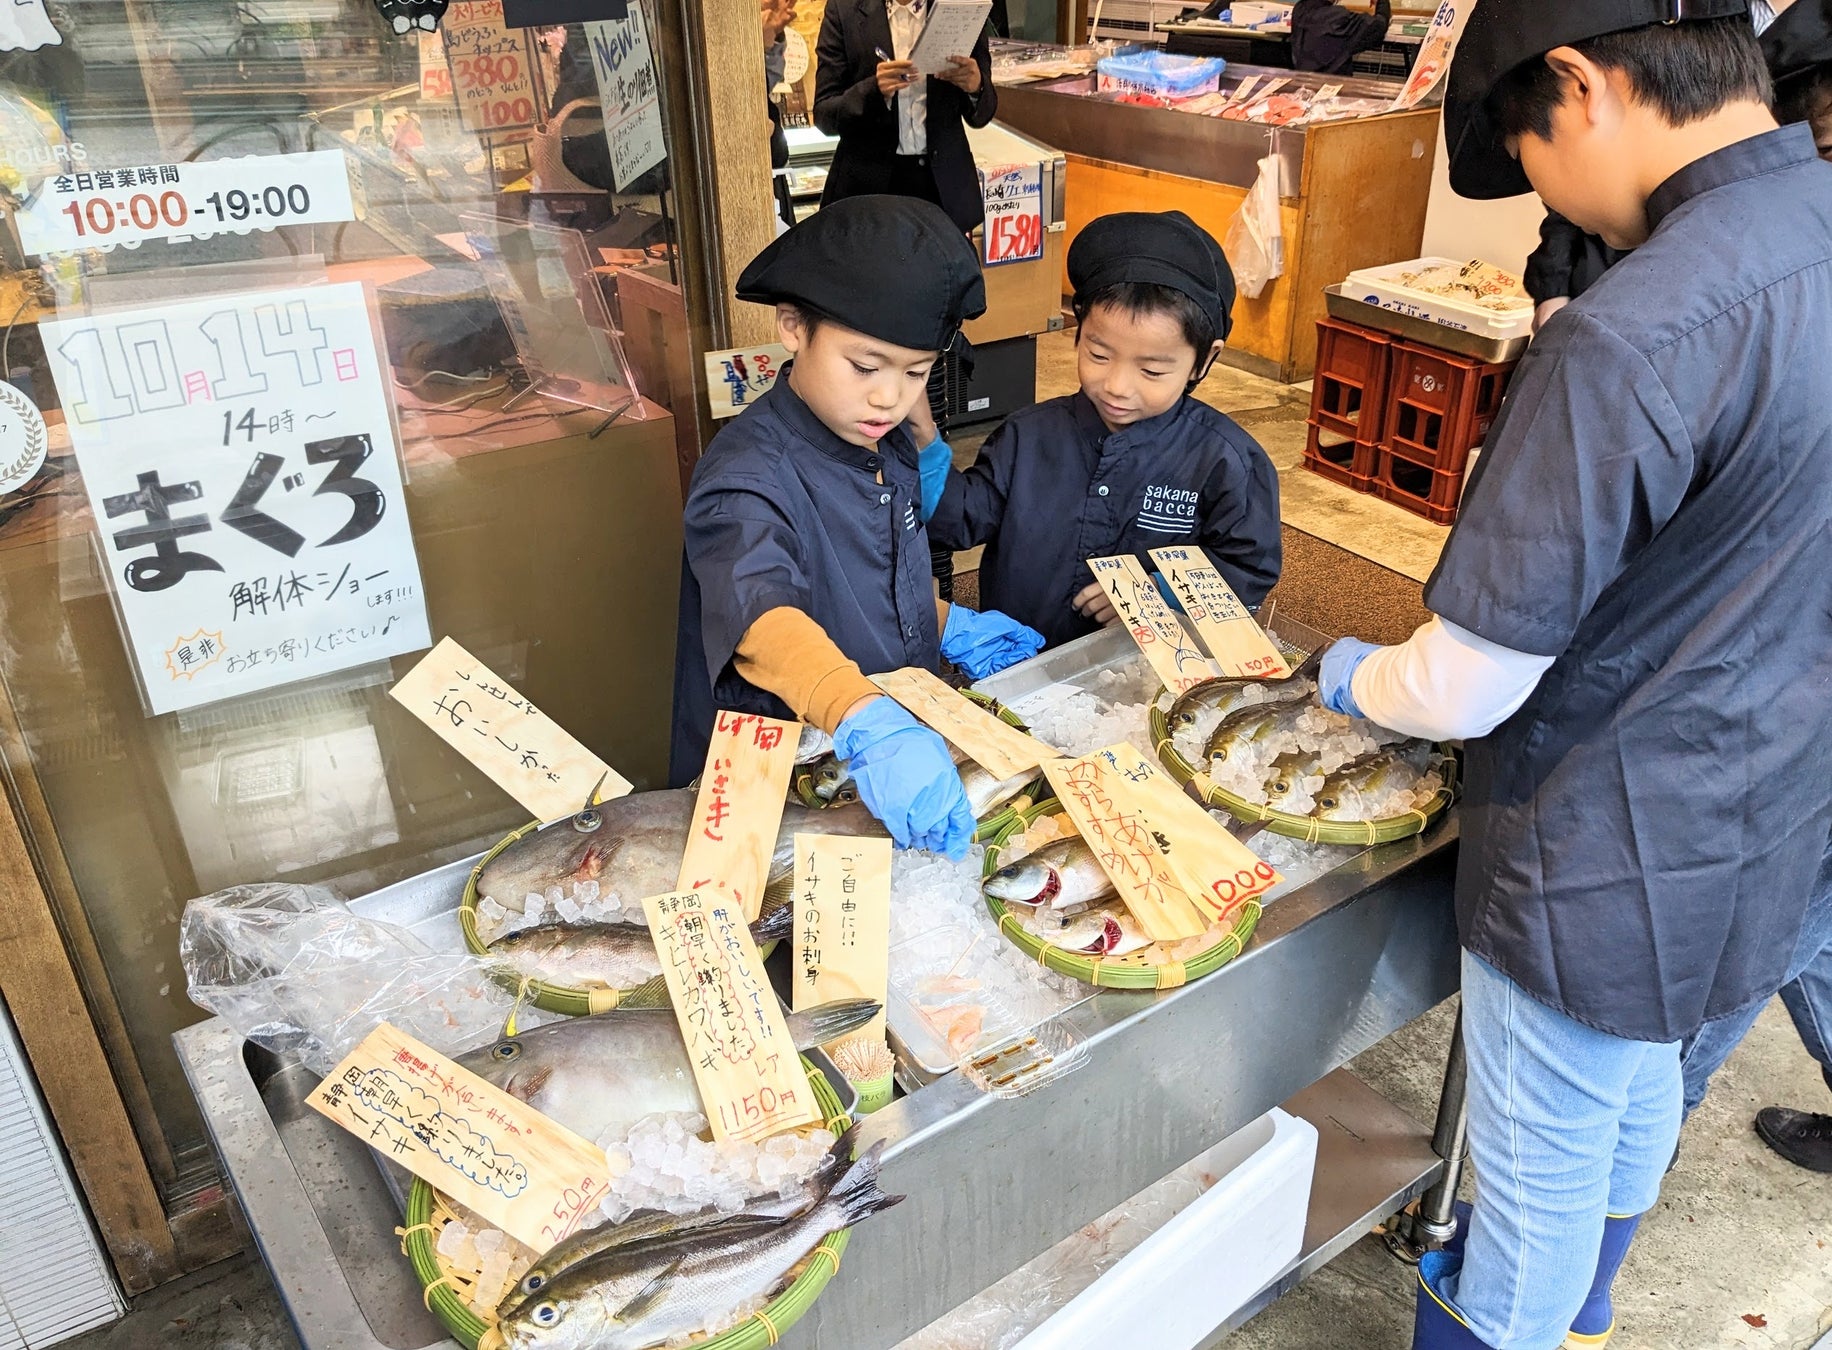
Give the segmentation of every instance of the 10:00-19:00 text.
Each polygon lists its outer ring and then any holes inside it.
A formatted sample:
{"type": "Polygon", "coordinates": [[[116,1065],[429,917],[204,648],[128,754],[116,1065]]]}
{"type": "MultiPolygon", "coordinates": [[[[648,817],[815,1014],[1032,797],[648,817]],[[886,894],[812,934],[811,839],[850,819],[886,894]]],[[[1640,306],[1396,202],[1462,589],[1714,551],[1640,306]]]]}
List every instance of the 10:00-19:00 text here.
{"type": "Polygon", "coordinates": [[[69,203],[61,212],[71,218],[78,236],[109,234],[128,222],[135,228],[146,232],[161,227],[180,229],[189,224],[194,214],[201,219],[214,218],[214,223],[242,222],[254,217],[282,218],[288,215],[305,215],[310,209],[310,195],[303,183],[287,186],[271,185],[254,193],[237,189],[209,194],[200,208],[193,208],[180,192],[168,190],[156,197],[149,193],[136,193],[121,199],[94,196],[69,203]]]}

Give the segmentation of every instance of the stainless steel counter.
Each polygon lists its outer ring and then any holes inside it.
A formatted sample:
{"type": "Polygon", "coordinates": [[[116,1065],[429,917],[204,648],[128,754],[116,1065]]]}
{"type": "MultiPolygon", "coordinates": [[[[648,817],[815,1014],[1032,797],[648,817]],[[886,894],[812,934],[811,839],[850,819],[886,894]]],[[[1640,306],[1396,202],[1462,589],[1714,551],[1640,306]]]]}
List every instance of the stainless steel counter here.
{"type": "MultiPolygon", "coordinates": [[[[856,1231],[841,1274],[783,1344],[803,1350],[883,1350],[1276,1105],[1287,1102],[1325,1128],[1305,1254],[1266,1297],[1305,1274],[1416,1190],[1433,1169],[1423,1130],[1345,1074],[1320,1082],[1350,1058],[1451,995],[1458,971],[1450,897],[1457,829],[1453,817],[1423,837],[1371,850],[1270,906],[1248,951],[1214,975],[1167,994],[1103,991],[1076,1014],[1091,1055],[1085,1067],[1017,1101],[985,1097],[953,1073],[866,1119],[864,1141],[886,1140],[884,1188],[909,1198],[856,1231]]],[[[303,1106],[307,1074],[241,1042],[219,1019],[177,1033],[177,1049],[251,1229],[308,1350],[413,1350],[451,1344],[427,1314],[392,1231],[399,1215],[365,1148],[303,1106]]],[[[434,941],[451,921],[468,864],[455,863],[355,906],[409,924],[434,941]]]]}

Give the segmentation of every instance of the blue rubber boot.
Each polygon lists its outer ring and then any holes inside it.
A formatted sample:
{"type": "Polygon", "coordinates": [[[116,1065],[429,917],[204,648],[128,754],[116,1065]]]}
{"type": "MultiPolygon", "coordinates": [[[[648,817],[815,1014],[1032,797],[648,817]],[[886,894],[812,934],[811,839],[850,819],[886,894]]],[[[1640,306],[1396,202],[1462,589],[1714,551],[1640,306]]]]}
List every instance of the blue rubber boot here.
{"type": "Polygon", "coordinates": [[[1491,1350],[1467,1325],[1441,1292],[1443,1281],[1461,1270],[1461,1257],[1444,1250],[1423,1255],[1418,1268],[1418,1287],[1412,1350],[1491,1350]]]}
{"type": "Polygon", "coordinates": [[[1611,1216],[1607,1217],[1595,1275],[1590,1293],[1574,1321],[1565,1343],[1566,1350],[1592,1350],[1607,1343],[1615,1330],[1611,1294],[1613,1282],[1625,1258],[1642,1216],[1611,1216]]]}

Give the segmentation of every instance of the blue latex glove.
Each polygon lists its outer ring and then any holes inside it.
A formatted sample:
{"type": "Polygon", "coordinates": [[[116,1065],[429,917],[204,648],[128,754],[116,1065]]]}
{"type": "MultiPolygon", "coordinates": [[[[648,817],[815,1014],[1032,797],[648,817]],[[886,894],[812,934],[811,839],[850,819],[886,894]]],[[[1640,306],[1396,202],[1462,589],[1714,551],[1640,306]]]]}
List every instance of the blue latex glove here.
{"type": "Polygon", "coordinates": [[[1376,645],[1353,638],[1339,638],[1325,651],[1320,667],[1318,685],[1319,700],[1326,708],[1341,714],[1358,717],[1365,716],[1353,699],[1352,679],[1355,672],[1370,654],[1381,649],[1376,645]]]}
{"type": "Polygon", "coordinates": [[[977,826],[959,774],[944,740],[893,700],[885,697],[873,700],[841,722],[834,735],[834,754],[848,762],[862,801],[887,828],[898,846],[939,852],[956,861],[965,858],[977,826]]]}
{"type": "Polygon", "coordinates": [[[933,517],[943,494],[952,464],[952,447],[938,434],[931,443],[918,452],[918,467],[921,483],[921,518],[926,523],[933,517]]]}
{"type": "Polygon", "coordinates": [[[997,611],[979,612],[953,604],[940,643],[942,654],[977,681],[1037,655],[1046,641],[1040,633],[997,611]]]}

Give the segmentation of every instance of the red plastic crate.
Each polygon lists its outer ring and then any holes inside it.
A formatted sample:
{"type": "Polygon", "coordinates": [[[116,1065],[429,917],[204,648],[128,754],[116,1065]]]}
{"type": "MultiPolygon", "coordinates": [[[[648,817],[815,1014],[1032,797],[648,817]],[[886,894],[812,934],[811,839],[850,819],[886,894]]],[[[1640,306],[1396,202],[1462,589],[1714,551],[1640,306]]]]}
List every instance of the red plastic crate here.
{"type": "Polygon", "coordinates": [[[1314,376],[1310,422],[1324,430],[1371,446],[1379,443],[1384,432],[1391,350],[1395,340],[1388,335],[1326,317],[1318,322],[1318,353],[1314,376]]]}
{"type": "Polygon", "coordinates": [[[1311,421],[1302,463],[1306,468],[1331,481],[1358,491],[1369,492],[1379,447],[1354,439],[1347,439],[1311,421]]]}
{"type": "Polygon", "coordinates": [[[1461,477],[1470,451],[1481,445],[1500,408],[1516,363],[1490,364],[1405,341],[1397,341],[1392,346],[1389,401],[1381,445],[1416,464],[1461,477]]]}
{"type": "Polygon", "coordinates": [[[1368,490],[1380,498],[1440,525],[1451,525],[1456,520],[1465,472],[1440,470],[1417,462],[1393,449],[1382,447],[1376,454],[1376,465],[1368,490]]]}

